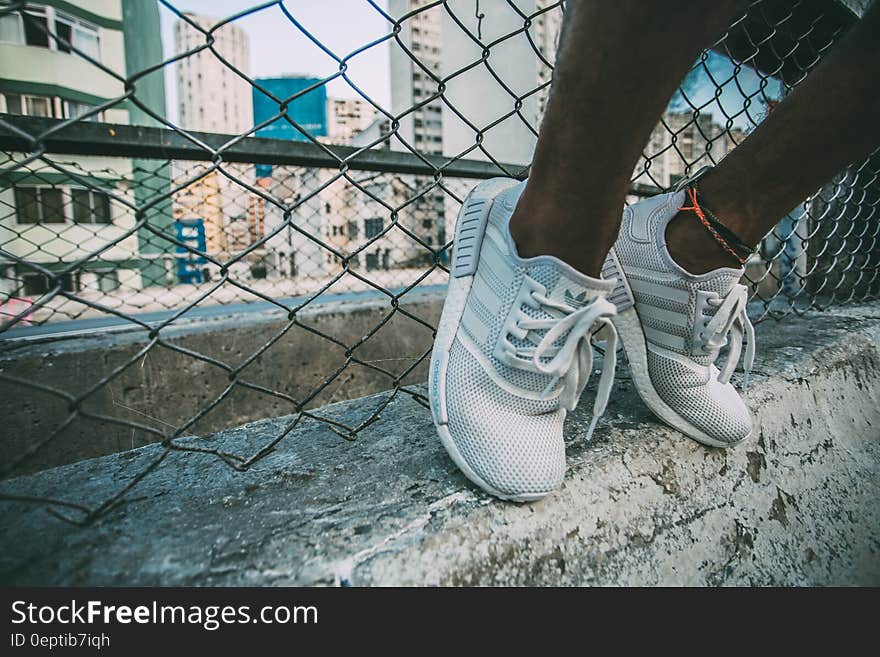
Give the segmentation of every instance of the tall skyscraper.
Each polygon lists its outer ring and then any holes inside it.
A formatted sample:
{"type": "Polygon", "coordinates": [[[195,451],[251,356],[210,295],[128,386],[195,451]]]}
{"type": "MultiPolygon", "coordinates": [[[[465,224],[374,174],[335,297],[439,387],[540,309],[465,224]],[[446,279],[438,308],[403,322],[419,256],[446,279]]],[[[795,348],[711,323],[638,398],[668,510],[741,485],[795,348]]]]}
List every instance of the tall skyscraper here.
{"type": "MultiPolygon", "coordinates": [[[[233,134],[241,133],[253,127],[253,111],[251,95],[251,85],[220,60],[209,48],[177,61],[178,123],[185,129],[200,131],[233,134]]],[[[213,33],[214,41],[213,47],[229,64],[245,74],[249,74],[249,46],[247,34],[233,23],[228,23],[213,33]]],[[[207,31],[219,22],[218,18],[185,13],[186,20],[178,20],[175,26],[175,52],[180,53],[194,49],[206,43],[206,36],[202,30],[207,31]]]]}
{"type": "MultiPolygon", "coordinates": [[[[420,106],[400,118],[399,137],[417,151],[426,154],[441,154],[443,150],[443,105],[439,99],[420,105],[437,91],[437,82],[430,76],[441,77],[441,58],[443,47],[443,6],[437,5],[418,13],[403,22],[399,37],[412,56],[395,44],[391,45],[390,66],[391,98],[392,112],[396,115],[410,108],[420,106]]],[[[429,5],[431,0],[389,0],[389,14],[397,19],[413,10],[429,5]]],[[[392,149],[405,149],[403,145],[392,144],[392,149]]]]}
{"type": "MultiPolygon", "coordinates": [[[[176,62],[178,125],[187,130],[227,134],[242,134],[253,127],[252,86],[231,69],[230,65],[247,75],[250,71],[248,35],[237,25],[230,23],[213,32],[213,49],[230,64],[226,64],[210,49],[205,49],[176,62]]],[[[215,170],[193,182],[189,182],[204,163],[175,161],[174,179],[176,184],[188,182],[187,187],[174,196],[174,217],[179,220],[200,220],[204,223],[207,251],[214,253],[230,252],[245,247],[229,236],[238,229],[252,223],[253,201],[246,190],[215,170]]],[[[175,52],[181,53],[196,49],[206,43],[205,33],[221,20],[215,17],[186,13],[174,24],[175,52]]],[[[225,165],[228,172],[249,182],[254,180],[253,168],[243,165],[225,165]]]]}
{"type": "MultiPolygon", "coordinates": [[[[401,117],[396,139],[391,139],[391,148],[397,150],[413,149],[422,154],[431,155],[442,155],[444,151],[443,102],[440,98],[428,101],[438,90],[438,80],[442,75],[444,9],[442,5],[430,6],[430,0],[389,0],[389,14],[395,18],[400,18],[416,9],[424,9],[403,21],[399,37],[407,50],[392,42],[390,50],[390,76],[392,113],[401,117]]],[[[407,216],[398,222],[426,244],[434,248],[444,243],[446,238],[446,194],[427,177],[402,176],[387,185],[397,195],[415,197],[415,201],[406,205],[407,216]],[[422,193],[429,186],[430,192],[422,193]]],[[[430,253],[409,237],[401,240],[400,248],[391,249],[392,266],[415,266],[430,261],[430,253]]]]}
{"type": "Polygon", "coordinates": [[[562,9],[548,0],[522,0],[480,3],[479,16],[469,0],[449,0],[442,15],[442,76],[449,78],[444,94],[447,100],[467,121],[445,106],[443,112],[443,143],[446,156],[466,152],[479,142],[481,147],[467,152],[467,158],[494,159],[503,162],[525,165],[530,162],[536,141],[535,135],[545,110],[562,16],[562,9]],[[484,60],[482,46],[471,37],[476,35],[483,45],[493,44],[484,60]],[[533,17],[526,32],[523,15],[533,17]],[[451,13],[465,26],[467,32],[453,19],[451,13]]]}
{"type": "MultiPolygon", "coordinates": [[[[450,0],[443,5],[431,6],[430,0],[389,0],[389,14],[396,19],[404,18],[399,35],[405,49],[394,43],[390,47],[391,108],[393,114],[400,117],[399,138],[420,153],[486,159],[492,158],[516,164],[525,164],[530,161],[536,139],[530,127],[536,130],[546,105],[548,88],[540,88],[549,81],[552,70],[543,60],[553,64],[562,14],[560,7],[552,7],[542,13],[537,13],[551,4],[549,0],[515,0],[516,10],[505,2],[480,3],[478,12],[471,0],[450,0]],[[488,44],[510,34],[515,34],[491,47],[488,62],[492,71],[482,64],[483,48],[473,41],[472,34],[488,44]],[[523,32],[524,20],[520,13],[533,16],[528,37],[523,32]],[[443,98],[424,103],[440,91],[438,79],[445,79],[443,98]],[[505,82],[502,86],[494,76],[493,72],[505,82]],[[487,152],[474,148],[479,142],[487,152]]],[[[446,223],[457,215],[458,203],[440,189],[434,189],[412,204],[413,232],[428,245],[444,244],[452,229],[446,223]]],[[[408,181],[417,194],[431,180],[408,181]]],[[[406,150],[405,146],[392,138],[391,149],[406,150]]]]}

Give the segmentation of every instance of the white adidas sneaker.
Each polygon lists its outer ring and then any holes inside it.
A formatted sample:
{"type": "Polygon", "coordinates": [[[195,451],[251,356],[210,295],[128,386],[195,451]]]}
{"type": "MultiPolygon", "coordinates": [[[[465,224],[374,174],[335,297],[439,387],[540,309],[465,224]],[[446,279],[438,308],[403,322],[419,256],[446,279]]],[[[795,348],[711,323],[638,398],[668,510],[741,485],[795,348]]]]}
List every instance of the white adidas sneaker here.
{"type": "Polygon", "coordinates": [[[618,283],[611,298],[619,311],[613,319],[628,359],[633,381],[644,402],[663,421],[701,443],[723,447],[734,445],[751,435],[750,412],[729,380],[746,339],[744,366],[746,381],[754,358],[754,331],[746,312],[748,296],[746,287],[738,283],[743,274],[743,269],[723,268],[701,275],[692,275],[675,263],[667,250],[665,236],[666,226],[685,203],[685,191],[677,191],[657,196],[625,208],[619,235],[604,264],[602,277],[616,279],[618,283]],[[715,365],[722,347],[729,343],[729,348],[721,371],[715,365]]]}
{"type": "Polygon", "coordinates": [[[431,357],[429,395],[434,422],[441,440],[454,462],[471,481],[496,497],[520,502],[538,500],[560,487],[566,469],[562,427],[567,411],[574,409],[593,368],[591,334],[602,327],[608,342],[594,407],[593,427],[606,406],[614,376],[616,337],[609,319],[616,309],[607,299],[616,282],[587,277],[551,255],[525,259],[518,256],[508,223],[525,184],[498,177],[478,184],[464,202],[457,224],[449,288],[431,357]]]}

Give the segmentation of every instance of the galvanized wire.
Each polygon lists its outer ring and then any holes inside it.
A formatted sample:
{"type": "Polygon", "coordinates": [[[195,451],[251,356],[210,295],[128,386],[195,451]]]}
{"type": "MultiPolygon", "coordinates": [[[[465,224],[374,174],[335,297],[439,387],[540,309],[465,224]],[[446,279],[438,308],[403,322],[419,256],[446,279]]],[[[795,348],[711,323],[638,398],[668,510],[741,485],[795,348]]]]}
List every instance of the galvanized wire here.
{"type": "MultiPolygon", "coordinates": [[[[564,10],[563,2],[537,2],[531,14],[513,0],[493,6],[517,26],[489,40],[492,12],[477,2],[459,14],[463,2],[412,0],[401,15],[365,0],[388,23],[386,33],[347,53],[335,52],[301,22],[294,4],[267,1],[206,27],[167,0],[160,2],[187,29],[199,34],[197,44],[128,76],[81,50],[29,13],[25,1],[0,3],[0,16],[15,15],[120,85],[121,94],[76,116],[38,119],[4,114],[0,120],[0,256],[3,286],[0,296],[0,356],[6,359],[0,382],[41,405],[60,404],[66,411],[56,426],[35,428],[25,448],[4,456],[0,476],[9,477],[34,469],[33,463],[80,422],[139,433],[144,442],[160,442],[163,450],[107,499],[91,506],[75,500],[5,497],[40,504],[72,523],[90,524],[124,501],[129,491],[175,452],[209,453],[238,471],[246,469],[268,454],[303,421],[319,421],[351,441],[401,393],[427,405],[418,384],[428,354],[434,323],[404,306],[416,290],[446,283],[455,214],[474,179],[499,175],[524,177],[526,165],[505,163],[485,142],[513,120],[534,141],[549,88],[556,36],[564,10]],[[276,114],[230,135],[205,134],[172,121],[138,97],[139,86],[148,75],[196,57],[215,58],[236,79],[277,105],[276,114]],[[141,346],[108,365],[96,380],[76,380],[65,386],[17,371],[14,353],[30,328],[55,325],[70,330],[79,322],[108,319],[141,335],[141,346]],[[254,14],[272,11],[291,38],[307,40],[335,63],[337,70],[287,97],[278,96],[218,48],[218,32],[254,14]],[[217,389],[186,417],[168,420],[98,412],[90,402],[162,349],[171,352],[179,365],[196,362],[213,369],[217,389]],[[189,312],[248,303],[269,305],[285,319],[253,352],[225,360],[180,345],[169,333],[189,312]],[[251,453],[229,453],[182,437],[203,434],[206,417],[242,390],[274,400],[292,417],[283,430],[251,453]],[[314,335],[342,353],[341,363],[302,394],[293,395],[277,381],[261,381],[253,365],[296,331],[314,335]],[[294,102],[334,81],[342,81],[374,116],[376,131],[325,139],[292,118],[294,102]],[[358,84],[348,70],[359,55],[381,45],[410,60],[426,91],[406,107],[385,107],[358,84]],[[381,318],[360,338],[351,343],[307,320],[308,311],[339,293],[367,293],[383,301],[381,318]],[[345,399],[345,375],[354,367],[366,368],[388,384],[372,410],[354,424],[341,423],[319,407],[330,392],[345,399]],[[463,35],[479,54],[464,66],[447,73],[410,38],[415,20],[463,35]],[[477,121],[451,99],[447,87],[475,70],[487,75],[493,92],[506,98],[507,109],[488,122],[477,121]],[[395,367],[362,354],[393,319],[424,335],[425,348],[395,360],[395,367]],[[473,134],[473,142],[453,153],[403,128],[432,114],[457,121],[473,134]],[[508,81],[496,53],[512,42],[526,43],[536,72],[535,84],[520,90],[508,81]],[[127,125],[89,126],[112,110],[137,108],[155,127],[132,136],[127,125]],[[288,148],[253,136],[279,121],[291,126],[300,140],[288,148]],[[204,243],[194,243],[178,232],[197,214],[203,219],[204,243]],[[258,175],[257,166],[273,165],[271,176],[258,175]]],[[[714,163],[742,141],[776,103],[806,76],[855,18],[831,3],[757,0],[695,64],[652,135],[633,173],[630,201],[665,190],[706,163],[714,163]]],[[[788,216],[769,234],[746,270],[756,321],[878,296],[880,162],[876,156],[847,169],[788,216]]]]}

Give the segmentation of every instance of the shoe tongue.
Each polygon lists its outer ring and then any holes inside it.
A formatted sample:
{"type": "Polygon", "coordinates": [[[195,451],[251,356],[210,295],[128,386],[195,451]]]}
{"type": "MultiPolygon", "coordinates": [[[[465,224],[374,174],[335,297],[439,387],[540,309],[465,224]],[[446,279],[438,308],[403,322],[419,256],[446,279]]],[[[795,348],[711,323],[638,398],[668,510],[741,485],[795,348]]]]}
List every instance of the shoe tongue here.
{"type": "Polygon", "coordinates": [[[569,306],[577,310],[591,303],[599,296],[607,296],[613,290],[615,282],[591,278],[558,261],[555,263],[535,266],[529,274],[547,288],[547,295],[550,299],[569,306]]]}

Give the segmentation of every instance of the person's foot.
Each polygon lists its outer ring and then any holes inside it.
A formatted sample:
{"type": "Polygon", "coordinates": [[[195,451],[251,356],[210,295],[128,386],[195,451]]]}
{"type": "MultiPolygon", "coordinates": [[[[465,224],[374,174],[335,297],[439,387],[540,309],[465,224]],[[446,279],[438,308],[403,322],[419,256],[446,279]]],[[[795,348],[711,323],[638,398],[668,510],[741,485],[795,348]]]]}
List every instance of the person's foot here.
{"type": "Polygon", "coordinates": [[[478,184],[463,204],[456,231],[449,288],[432,353],[429,380],[429,397],[435,426],[443,444],[455,463],[470,480],[496,497],[520,502],[540,499],[560,487],[565,471],[565,453],[562,430],[566,411],[574,409],[592,369],[591,333],[605,327],[608,343],[594,408],[593,426],[606,405],[614,375],[616,335],[609,319],[616,309],[607,299],[616,282],[587,277],[551,255],[521,259],[509,231],[509,221],[524,186],[511,179],[493,179],[478,184]]]}
{"type": "Polygon", "coordinates": [[[685,202],[685,191],[676,191],[651,198],[625,208],[619,235],[605,262],[602,273],[604,277],[619,280],[612,297],[619,311],[613,319],[629,361],[633,381],[642,399],[660,419],[699,442],[713,446],[730,446],[748,437],[751,431],[751,415],[729,379],[739,359],[745,337],[745,370],[747,375],[754,358],[754,331],[746,313],[747,288],[738,283],[743,274],[743,268],[724,267],[698,275],[690,274],[673,260],[666,245],[666,227],[685,202]],[[730,344],[721,371],[714,364],[722,347],[728,344],[728,336],[730,344]]]}

